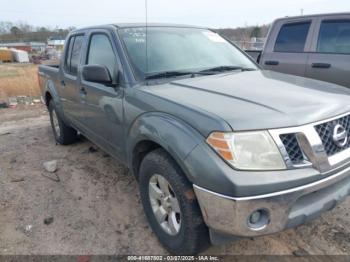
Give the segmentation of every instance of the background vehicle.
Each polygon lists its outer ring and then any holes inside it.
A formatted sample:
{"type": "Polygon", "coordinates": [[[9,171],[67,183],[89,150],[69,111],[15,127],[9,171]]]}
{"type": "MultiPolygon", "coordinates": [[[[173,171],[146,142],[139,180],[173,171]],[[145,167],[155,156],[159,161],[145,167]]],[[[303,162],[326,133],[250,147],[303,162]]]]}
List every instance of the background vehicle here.
{"type": "Polygon", "coordinates": [[[290,74],[311,78],[334,83],[350,88],[350,13],[344,13],[342,14],[332,14],[292,17],[278,19],[273,23],[268,35],[266,44],[262,52],[253,50],[246,52],[250,55],[265,69],[290,74]]]}
{"type": "Polygon", "coordinates": [[[59,67],[39,66],[39,72],[43,96],[48,107],[52,126],[56,141],[61,144],[69,144],[75,141],[78,131],[114,157],[119,159],[128,166],[139,182],[140,194],[145,213],[151,227],[162,244],[171,252],[177,254],[195,254],[208,246],[209,242],[220,244],[237,237],[251,237],[274,233],[309,221],[343,200],[350,193],[350,145],[348,141],[350,130],[349,100],[350,90],[336,85],[259,69],[246,54],[209,29],[184,26],[154,25],[108,25],[77,30],[68,36],[63,58],[59,67]]]}

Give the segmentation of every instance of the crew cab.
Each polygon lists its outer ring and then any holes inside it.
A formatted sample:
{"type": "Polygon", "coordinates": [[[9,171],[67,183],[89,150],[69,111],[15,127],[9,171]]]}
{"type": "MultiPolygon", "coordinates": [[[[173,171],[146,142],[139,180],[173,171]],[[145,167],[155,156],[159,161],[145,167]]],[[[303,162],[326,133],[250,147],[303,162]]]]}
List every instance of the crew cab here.
{"type": "Polygon", "coordinates": [[[293,17],[289,17],[278,19],[271,26],[263,51],[247,51],[264,69],[316,79],[333,83],[350,88],[350,13],[337,13],[335,14],[327,14],[293,17]]]}
{"type": "Polygon", "coordinates": [[[92,27],[72,31],[67,38],[64,53],[59,66],[40,66],[39,71],[42,93],[49,112],[54,136],[58,144],[67,145],[73,143],[80,133],[128,167],[139,183],[140,197],[148,221],[155,234],[166,249],[175,254],[196,254],[211,244],[222,244],[241,237],[254,237],[274,233],[305,223],[334,207],[350,194],[350,90],[334,84],[263,70],[245,53],[211,30],[200,27],[160,24],[119,24],[92,27]]]}

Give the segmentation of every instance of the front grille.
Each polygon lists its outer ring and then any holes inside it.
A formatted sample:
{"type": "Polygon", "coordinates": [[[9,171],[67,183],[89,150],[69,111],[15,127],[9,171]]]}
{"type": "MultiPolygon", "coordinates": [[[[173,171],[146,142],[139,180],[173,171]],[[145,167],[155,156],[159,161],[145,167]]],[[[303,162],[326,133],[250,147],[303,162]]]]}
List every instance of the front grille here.
{"type": "Polygon", "coordinates": [[[294,133],[292,134],[284,134],[280,135],[280,138],[283,144],[284,145],[290,159],[294,165],[301,164],[304,162],[304,156],[301,149],[295,134],[294,133]]]}
{"type": "Polygon", "coordinates": [[[333,131],[334,127],[338,124],[342,125],[348,133],[349,137],[350,132],[350,115],[348,115],[341,118],[331,121],[315,126],[315,128],[320,137],[326,152],[328,156],[331,156],[344,150],[350,147],[350,141],[348,137],[348,141],[346,145],[342,147],[337,146],[333,140],[333,131]]]}

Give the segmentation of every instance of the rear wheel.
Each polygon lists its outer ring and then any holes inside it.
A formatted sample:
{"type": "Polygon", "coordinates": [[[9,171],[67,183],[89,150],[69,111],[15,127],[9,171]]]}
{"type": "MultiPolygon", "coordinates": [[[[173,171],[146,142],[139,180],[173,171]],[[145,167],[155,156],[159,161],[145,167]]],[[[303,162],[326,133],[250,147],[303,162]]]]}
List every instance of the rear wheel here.
{"type": "Polygon", "coordinates": [[[169,252],[179,255],[191,255],[196,254],[209,246],[209,236],[208,229],[203,220],[198,203],[195,197],[191,183],[187,179],[178,165],[163,149],[156,149],[145,156],[141,164],[140,171],[140,189],[141,199],[145,213],[151,227],[159,240],[169,252]]]}
{"type": "Polygon", "coordinates": [[[54,103],[52,99],[49,103],[49,108],[50,120],[55,139],[57,143],[64,145],[66,145],[74,143],[77,139],[77,131],[74,129],[66,125],[59,116],[54,103]]]}

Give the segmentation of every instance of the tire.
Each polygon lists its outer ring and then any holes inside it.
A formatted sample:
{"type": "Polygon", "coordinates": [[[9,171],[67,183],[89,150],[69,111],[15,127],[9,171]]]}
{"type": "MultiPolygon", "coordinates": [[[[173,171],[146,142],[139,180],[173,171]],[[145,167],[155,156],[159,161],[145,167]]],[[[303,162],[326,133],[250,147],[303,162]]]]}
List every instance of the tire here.
{"type": "Polygon", "coordinates": [[[74,129],[66,125],[60,117],[56,110],[55,105],[53,100],[52,99],[49,103],[49,108],[48,106],[49,111],[50,119],[51,126],[53,131],[56,142],[62,145],[68,145],[74,143],[77,139],[77,131],[74,129]]]}
{"type": "MultiPolygon", "coordinates": [[[[140,166],[139,179],[139,183],[141,199],[146,216],[151,227],[161,243],[170,253],[178,255],[194,255],[205,249],[210,245],[208,229],[203,220],[202,215],[191,184],[187,179],[178,165],[163,149],[156,149],[145,156],[140,166]],[[154,206],[162,205],[162,202],[149,195],[150,189],[152,185],[161,190],[159,185],[164,184],[164,179],[168,182],[170,195],[171,199],[177,199],[180,212],[175,215],[176,221],[173,223],[164,221],[161,225],[158,221],[154,211],[154,206]],[[180,223],[179,227],[170,226],[169,228],[178,229],[178,232],[164,229],[162,225],[167,225],[180,223]]],[[[174,217],[173,212],[165,216],[169,219],[174,217]]]]}

